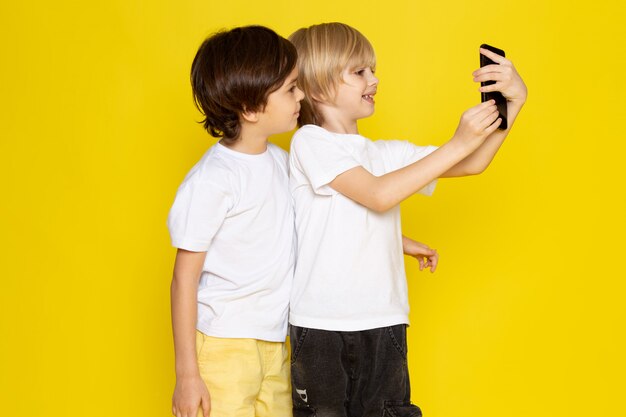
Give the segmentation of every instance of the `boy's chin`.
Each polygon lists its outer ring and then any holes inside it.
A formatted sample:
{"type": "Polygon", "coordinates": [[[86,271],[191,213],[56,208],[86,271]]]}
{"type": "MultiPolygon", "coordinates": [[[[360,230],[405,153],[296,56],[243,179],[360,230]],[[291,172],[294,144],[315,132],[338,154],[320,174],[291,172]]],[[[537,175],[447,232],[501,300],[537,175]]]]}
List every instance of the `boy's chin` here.
{"type": "Polygon", "coordinates": [[[359,119],[367,118],[368,117],[372,116],[375,112],[375,110],[373,106],[370,110],[366,111],[364,111],[359,119]]]}

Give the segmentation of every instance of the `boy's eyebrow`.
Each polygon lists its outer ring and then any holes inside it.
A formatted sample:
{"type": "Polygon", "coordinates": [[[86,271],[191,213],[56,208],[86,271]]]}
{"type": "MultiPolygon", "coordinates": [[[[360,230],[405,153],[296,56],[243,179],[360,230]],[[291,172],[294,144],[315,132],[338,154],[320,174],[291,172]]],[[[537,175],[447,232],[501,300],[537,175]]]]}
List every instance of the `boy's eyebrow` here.
{"type": "Polygon", "coordinates": [[[293,79],[288,81],[287,84],[292,84],[297,82],[298,77],[296,77],[293,79]]]}

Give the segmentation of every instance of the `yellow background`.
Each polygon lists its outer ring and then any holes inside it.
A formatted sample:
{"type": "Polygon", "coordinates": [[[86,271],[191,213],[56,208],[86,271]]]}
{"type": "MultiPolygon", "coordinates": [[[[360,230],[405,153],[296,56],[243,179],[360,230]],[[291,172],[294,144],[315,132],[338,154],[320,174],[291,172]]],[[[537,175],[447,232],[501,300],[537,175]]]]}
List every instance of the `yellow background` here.
{"type": "MultiPolygon", "coordinates": [[[[470,75],[478,63],[478,45],[485,42],[506,50],[529,87],[529,99],[511,135],[489,170],[479,177],[441,181],[433,198],[413,197],[403,204],[404,232],[439,249],[442,264],[436,274],[420,273],[410,260],[407,272],[411,292],[410,367],[414,400],[428,417],[624,416],[624,353],[626,220],[624,107],[624,7],[621,1],[568,2],[564,0],[481,3],[462,1],[155,1],[119,0],[33,2],[3,1],[0,10],[0,136],[1,249],[0,332],[0,414],[7,416],[168,416],[174,380],[172,340],[169,319],[169,286],[175,250],[170,247],[165,220],[177,187],[189,169],[213,141],[203,130],[191,99],[188,74],[196,48],[207,35],[220,28],[253,23],[268,25],[286,36],[299,27],[325,21],[343,21],[360,29],[372,42],[378,54],[379,90],[376,115],[361,124],[361,132],[372,138],[405,138],[420,144],[441,144],[451,136],[461,113],[480,99],[470,75]]],[[[274,140],[288,148],[289,134],[274,140]]]]}

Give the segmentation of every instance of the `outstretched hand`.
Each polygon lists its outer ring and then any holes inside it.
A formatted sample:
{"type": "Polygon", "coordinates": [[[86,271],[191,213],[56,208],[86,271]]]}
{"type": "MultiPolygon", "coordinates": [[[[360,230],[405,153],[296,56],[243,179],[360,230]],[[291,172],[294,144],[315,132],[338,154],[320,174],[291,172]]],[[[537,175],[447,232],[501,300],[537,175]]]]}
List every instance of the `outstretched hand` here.
{"type": "Polygon", "coordinates": [[[497,63],[495,64],[487,65],[473,72],[474,82],[496,81],[494,84],[479,87],[479,92],[488,92],[499,91],[508,101],[513,102],[524,103],[527,96],[527,87],[511,61],[487,49],[480,48],[480,53],[497,63]]]}
{"type": "Polygon", "coordinates": [[[417,259],[420,267],[420,271],[430,268],[431,273],[434,273],[437,267],[439,256],[436,250],[431,248],[424,244],[413,240],[403,235],[403,251],[405,255],[411,256],[417,259]]]}

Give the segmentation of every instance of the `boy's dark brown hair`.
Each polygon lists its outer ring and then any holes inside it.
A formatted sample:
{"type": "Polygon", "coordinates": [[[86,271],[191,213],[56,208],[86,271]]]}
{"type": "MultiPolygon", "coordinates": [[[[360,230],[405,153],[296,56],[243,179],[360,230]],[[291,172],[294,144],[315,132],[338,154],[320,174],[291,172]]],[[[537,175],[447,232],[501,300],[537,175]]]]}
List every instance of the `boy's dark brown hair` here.
{"type": "Polygon", "coordinates": [[[294,46],[287,40],[268,28],[261,26],[247,26],[219,32],[207,38],[198,49],[192,65],[191,80],[195,104],[205,117],[202,121],[205,129],[213,136],[221,138],[227,143],[233,143],[239,138],[241,131],[240,116],[246,111],[263,111],[269,95],[280,87],[295,67],[297,60],[297,53],[294,46]]]}

